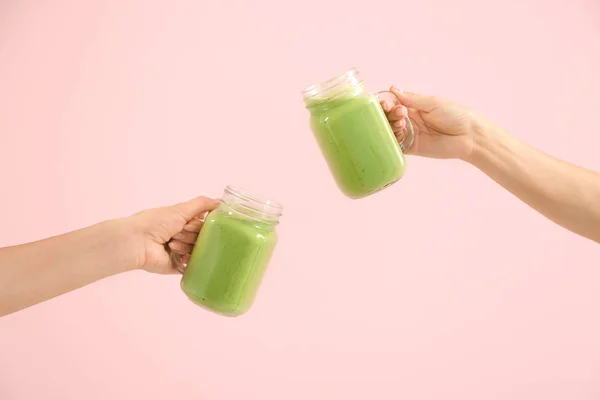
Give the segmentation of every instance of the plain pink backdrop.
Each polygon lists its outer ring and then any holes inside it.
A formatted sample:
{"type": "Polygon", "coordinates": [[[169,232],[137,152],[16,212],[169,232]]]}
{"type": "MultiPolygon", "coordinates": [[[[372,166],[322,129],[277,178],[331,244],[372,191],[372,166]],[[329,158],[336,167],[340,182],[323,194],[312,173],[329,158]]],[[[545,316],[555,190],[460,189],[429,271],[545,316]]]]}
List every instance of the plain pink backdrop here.
{"type": "Polygon", "coordinates": [[[403,181],[375,196],[359,201],[346,200],[337,190],[309,130],[300,90],[356,65],[372,90],[383,90],[389,85],[445,96],[470,105],[530,143],[557,156],[600,171],[598,114],[600,86],[600,3],[596,0],[513,1],[441,0],[348,2],[343,0],[267,1],[34,1],[0,0],[0,172],[2,179],[0,246],[32,241],[147,208],[176,202],[201,194],[217,196],[228,183],[270,195],[285,206],[278,248],[253,311],[239,319],[217,317],[192,305],[180,291],[178,278],[138,273],[117,276],[0,320],[0,399],[207,399],[211,400],[400,399],[599,399],[600,391],[600,247],[547,221],[468,165],[458,162],[409,158],[409,169],[403,181]]]}

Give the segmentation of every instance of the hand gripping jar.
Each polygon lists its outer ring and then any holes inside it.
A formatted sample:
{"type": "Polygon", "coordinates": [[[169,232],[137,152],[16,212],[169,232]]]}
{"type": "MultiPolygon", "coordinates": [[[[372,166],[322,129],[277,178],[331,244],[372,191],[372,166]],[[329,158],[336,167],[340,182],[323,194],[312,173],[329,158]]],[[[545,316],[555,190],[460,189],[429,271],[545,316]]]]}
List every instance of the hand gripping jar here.
{"type": "Polygon", "coordinates": [[[181,282],[182,290],[193,302],[216,313],[228,316],[238,316],[248,311],[252,304],[277,242],[276,226],[282,213],[282,206],[272,201],[260,200],[246,191],[237,188],[227,187],[218,207],[207,215],[188,264],[184,272],[181,282]]]}
{"type": "Polygon", "coordinates": [[[404,175],[406,163],[402,149],[410,148],[414,139],[414,131],[408,117],[402,144],[398,142],[376,95],[365,90],[364,85],[356,69],[351,69],[343,74],[317,85],[312,86],[303,91],[304,101],[310,113],[310,126],[332,174],[340,190],[347,196],[354,199],[364,197],[379,191],[399,180],[404,175]]]}

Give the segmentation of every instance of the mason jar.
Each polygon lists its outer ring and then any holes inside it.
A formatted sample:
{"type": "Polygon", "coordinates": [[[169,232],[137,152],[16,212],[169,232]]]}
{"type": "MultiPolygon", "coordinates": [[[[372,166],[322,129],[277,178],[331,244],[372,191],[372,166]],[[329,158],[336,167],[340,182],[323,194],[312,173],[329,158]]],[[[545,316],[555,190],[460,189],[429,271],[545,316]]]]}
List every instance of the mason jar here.
{"type": "Polygon", "coordinates": [[[181,288],[191,301],[216,313],[228,316],[238,316],[248,311],[253,302],[276,245],[277,241],[276,227],[282,214],[282,206],[270,200],[261,200],[244,190],[228,186],[225,190],[219,206],[207,215],[184,273],[181,282],[181,288]]]}
{"type": "Polygon", "coordinates": [[[406,119],[406,130],[401,143],[398,142],[383,110],[377,95],[366,90],[357,70],[353,69],[322,83],[309,87],[303,91],[303,98],[310,115],[310,126],[330,170],[340,190],[349,198],[361,198],[374,193],[398,181],[404,174],[406,166],[403,150],[410,147],[414,139],[414,133],[410,119],[406,119]]]}

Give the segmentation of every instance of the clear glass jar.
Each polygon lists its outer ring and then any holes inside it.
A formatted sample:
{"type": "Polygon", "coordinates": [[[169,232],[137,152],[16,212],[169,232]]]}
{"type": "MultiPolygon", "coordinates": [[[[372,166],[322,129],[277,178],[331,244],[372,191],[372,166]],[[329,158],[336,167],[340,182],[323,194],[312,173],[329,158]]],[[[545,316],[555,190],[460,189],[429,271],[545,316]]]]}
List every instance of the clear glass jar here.
{"type": "Polygon", "coordinates": [[[260,200],[246,191],[228,186],[225,190],[218,208],[207,215],[188,264],[184,272],[181,282],[182,289],[193,302],[216,313],[228,316],[237,316],[243,314],[251,307],[277,242],[276,226],[282,213],[282,207],[277,202],[260,200]]]}
{"type": "Polygon", "coordinates": [[[404,175],[406,162],[401,148],[410,148],[415,136],[411,124],[407,117],[407,126],[403,141],[399,144],[376,95],[365,90],[364,83],[360,78],[356,69],[351,69],[343,74],[320,84],[312,86],[303,91],[303,97],[310,114],[310,126],[337,185],[344,194],[351,198],[361,198],[377,192],[399,180],[404,175]]]}

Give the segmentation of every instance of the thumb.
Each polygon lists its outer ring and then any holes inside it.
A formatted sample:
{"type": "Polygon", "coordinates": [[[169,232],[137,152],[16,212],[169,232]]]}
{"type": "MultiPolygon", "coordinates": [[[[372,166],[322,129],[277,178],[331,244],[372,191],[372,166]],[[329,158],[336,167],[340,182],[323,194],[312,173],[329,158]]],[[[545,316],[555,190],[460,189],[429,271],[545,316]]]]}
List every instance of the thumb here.
{"type": "Polygon", "coordinates": [[[432,111],[439,106],[439,100],[432,96],[427,96],[410,92],[404,92],[392,86],[389,91],[394,94],[398,99],[402,105],[411,108],[421,111],[428,112],[432,111]]]}
{"type": "Polygon", "coordinates": [[[180,203],[169,207],[187,221],[189,221],[193,218],[198,215],[214,209],[219,205],[219,200],[214,199],[203,196],[200,196],[186,202],[180,203]]]}

